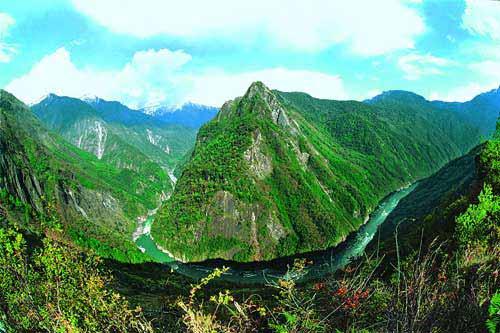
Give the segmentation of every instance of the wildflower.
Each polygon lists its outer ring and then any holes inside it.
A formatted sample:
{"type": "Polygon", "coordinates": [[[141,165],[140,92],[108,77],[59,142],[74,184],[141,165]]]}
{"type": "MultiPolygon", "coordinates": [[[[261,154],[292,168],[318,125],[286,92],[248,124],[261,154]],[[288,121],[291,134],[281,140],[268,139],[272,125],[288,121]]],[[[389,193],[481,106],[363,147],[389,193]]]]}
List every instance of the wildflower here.
{"type": "Polygon", "coordinates": [[[340,287],[335,293],[336,296],[341,297],[345,296],[347,293],[347,288],[345,287],[340,287]]]}
{"type": "Polygon", "coordinates": [[[313,287],[313,289],[317,291],[322,290],[326,287],[326,284],[322,282],[317,282],[319,283],[315,283],[313,287]]]}

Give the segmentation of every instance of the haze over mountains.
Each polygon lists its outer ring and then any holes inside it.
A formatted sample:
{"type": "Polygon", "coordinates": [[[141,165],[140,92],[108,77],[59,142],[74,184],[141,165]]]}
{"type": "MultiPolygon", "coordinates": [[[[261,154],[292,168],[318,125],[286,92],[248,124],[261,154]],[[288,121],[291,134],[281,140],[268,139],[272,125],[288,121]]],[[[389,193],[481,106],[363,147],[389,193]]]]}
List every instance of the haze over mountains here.
{"type": "Polygon", "coordinates": [[[194,128],[162,121],[151,116],[131,109],[118,102],[111,102],[96,98],[88,99],[84,101],[73,98],[51,95],[32,107],[33,112],[52,130],[60,134],[76,146],[89,152],[119,168],[130,169],[145,172],[162,172],[161,168],[170,174],[172,179],[175,168],[192,147],[196,133],[194,128]]]}
{"type": "MultiPolygon", "coordinates": [[[[495,238],[499,217],[498,186],[499,136],[487,142],[493,125],[488,121],[498,114],[498,90],[485,93],[464,104],[432,102],[410,92],[390,91],[364,102],[316,99],[304,93],[271,90],[260,82],[254,82],[242,97],[226,102],[214,118],[197,129],[189,126],[167,123],[118,103],[95,98],[79,99],[50,95],[30,109],[8,92],[0,90],[0,232],[2,265],[9,268],[0,286],[2,294],[15,295],[6,313],[24,313],[17,302],[28,291],[45,305],[45,286],[77,285],[76,291],[92,282],[79,260],[92,260],[94,254],[109,259],[98,264],[105,270],[112,269],[119,280],[117,288],[137,305],[149,307],[148,318],[161,318],[165,294],[172,302],[186,294],[189,272],[202,276],[211,272],[212,262],[205,259],[223,259],[249,263],[247,267],[273,265],[277,262],[255,262],[285,257],[300,258],[303,253],[329,248],[328,253],[342,250],[338,243],[360,245],[372,235],[362,225],[382,216],[379,250],[382,272],[391,269],[390,259],[396,257],[412,264],[415,258],[406,255],[423,244],[431,244],[436,236],[466,243],[468,251],[487,247],[488,255],[475,255],[472,269],[455,279],[462,281],[476,271],[476,262],[486,262],[487,274],[472,275],[474,281],[484,285],[484,276],[493,276],[498,264],[495,238]],[[397,204],[385,212],[384,202],[405,191],[411,192],[397,204]],[[135,240],[138,233],[161,255],[157,257],[135,240]],[[165,254],[171,262],[169,266],[146,263],[152,261],[164,262],[165,254]],[[32,282],[31,276],[42,277],[50,282],[32,282]],[[420,182],[402,191],[397,191],[416,181],[420,182]],[[18,262],[32,262],[27,269],[18,262]],[[471,247],[472,241],[480,242],[480,246],[471,247]]],[[[392,279],[379,275],[369,286],[373,301],[387,303],[380,293],[401,297],[392,279]]],[[[226,273],[241,284],[261,273],[267,283],[266,269],[239,271],[234,269],[226,273]]],[[[327,287],[317,283],[304,288],[317,294],[327,287]]],[[[74,288],[61,287],[71,292],[62,298],[73,303],[74,288]]],[[[0,317],[15,328],[22,324],[7,317],[0,317]]],[[[179,322],[177,314],[169,315],[168,325],[179,322]]],[[[461,259],[459,269],[466,270],[469,259],[461,259]]],[[[331,274],[324,261],[315,267],[331,274]]],[[[338,288],[334,287],[325,294],[330,300],[338,288]]],[[[438,281],[428,285],[439,286],[444,282],[438,275],[438,281]]],[[[107,318],[109,302],[103,304],[107,318]]],[[[454,279],[446,288],[458,285],[454,279]]],[[[450,271],[458,271],[454,261],[450,271]]]]}
{"type": "Polygon", "coordinates": [[[118,168],[88,152],[79,149],[54,132],[50,132],[35,116],[30,109],[10,94],[2,90],[0,94],[0,178],[1,210],[4,217],[28,232],[37,235],[43,234],[46,230],[61,229],[66,240],[83,247],[92,249],[104,256],[124,261],[138,260],[141,256],[130,236],[136,226],[137,217],[158,205],[162,196],[170,187],[167,174],[159,172],[144,172],[143,168],[125,169],[118,168]]]}
{"type": "Polygon", "coordinates": [[[500,0],[416,0],[352,1],[330,0],[300,1],[268,0],[237,1],[83,0],[0,0],[0,333],[176,333],[500,333],[500,0]]]}
{"type": "Polygon", "coordinates": [[[214,118],[218,111],[218,108],[188,102],[176,107],[166,106],[147,107],[140,110],[142,112],[151,115],[161,122],[185,125],[189,127],[198,128],[210,120],[214,118]]]}

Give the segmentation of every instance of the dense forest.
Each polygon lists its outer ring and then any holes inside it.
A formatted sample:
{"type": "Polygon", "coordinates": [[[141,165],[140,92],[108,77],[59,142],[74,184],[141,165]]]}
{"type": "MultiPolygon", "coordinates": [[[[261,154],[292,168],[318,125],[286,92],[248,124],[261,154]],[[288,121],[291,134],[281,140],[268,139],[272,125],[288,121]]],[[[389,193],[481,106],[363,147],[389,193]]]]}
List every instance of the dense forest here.
{"type": "Polygon", "coordinates": [[[500,1],[476,0],[293,1],[277,0],[181,0],[0,0],[0,333],[500,333],[500,1]]]}

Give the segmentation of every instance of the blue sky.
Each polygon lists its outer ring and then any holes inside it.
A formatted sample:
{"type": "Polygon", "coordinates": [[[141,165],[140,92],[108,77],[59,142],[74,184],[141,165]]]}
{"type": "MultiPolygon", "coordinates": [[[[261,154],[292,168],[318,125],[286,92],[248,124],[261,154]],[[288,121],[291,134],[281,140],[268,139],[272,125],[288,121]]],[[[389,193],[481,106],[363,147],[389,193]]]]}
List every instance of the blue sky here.
{"type": "Polygon", "coordinates": [[[272,88],[288,91],[303,91],[320,98],[361,100],[390,89],[410,90],[432,99],[463,101],[500,85],[500,2],[484,0],[382,0],[378,1],[290,0],[256,0],[250,1],[228,0],[186,0],[180,1],[158,0],[28,0],[18,1],[0,0],[0,86],[13,93],[27,103],[31,103],[50,92],[77,97],[93,95],[122,102],[132,107],[161,104],[180,104],[187,101],[219,106],[226,100],[243,94],[252,81],[261,80],[272,88]]]}

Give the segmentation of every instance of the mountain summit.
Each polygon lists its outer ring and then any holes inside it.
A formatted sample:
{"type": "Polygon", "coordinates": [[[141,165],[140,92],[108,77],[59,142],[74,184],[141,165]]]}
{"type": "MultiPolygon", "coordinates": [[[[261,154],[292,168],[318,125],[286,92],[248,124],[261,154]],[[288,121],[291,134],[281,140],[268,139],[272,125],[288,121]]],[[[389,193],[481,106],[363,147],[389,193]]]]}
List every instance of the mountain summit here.
{"type": "Polygon", "coordinates": [[[179,180],[172,196],[160,212],[152,228],[152,235],[157,242],[176,256],[187,261],[195,261],[211,258],[222,258],[242,261],[265,260],[297,253],[321,249],[335,245],[360,226],[383,197],[414,180],[427,176],[451,159],[462,154],[478,142],[479,134],[452,113],[416,108],[409,112],[403,107],[385,107],[356,102],[341,102],[315,99],[305,93],[285,93],[271,90],[260,82],[255,82],[248,89],[245,95],[224,104],[215,119],[200,129],[194,151],[179,180]]]}

